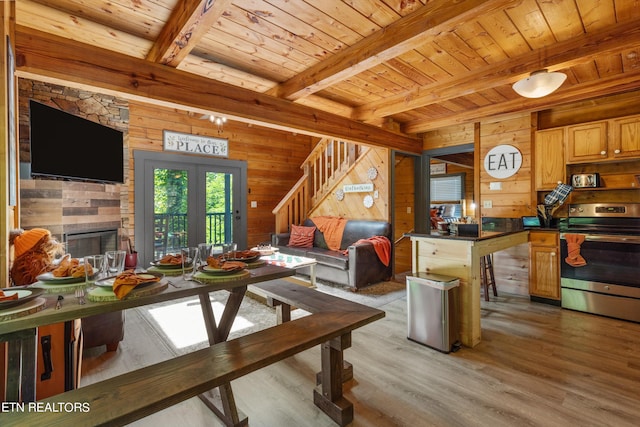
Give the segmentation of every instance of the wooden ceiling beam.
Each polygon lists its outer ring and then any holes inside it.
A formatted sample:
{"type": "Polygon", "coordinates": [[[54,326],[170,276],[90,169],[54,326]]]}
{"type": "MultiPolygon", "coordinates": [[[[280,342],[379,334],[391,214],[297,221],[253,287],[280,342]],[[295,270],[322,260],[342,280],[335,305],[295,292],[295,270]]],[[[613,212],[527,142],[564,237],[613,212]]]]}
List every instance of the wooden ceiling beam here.
{"type": "Polygon", "coordinates": [[[533,112],[556,107],[567,103],[581,101],[607,95],[640,89],[640,69],[629,71],[622,75],[603,77],[597,80],[574,85],[566,88],[561,88],[552,94],[542,98],[532,99],[518,97],[513,100],[459,112],[453,115],[441,118],[432,117],[427,120],[416,120],[405,124],[402,128],[403,132],[414,133],[421,133],[447,126],[479,121],[485,118],[520,112],[533,112]]]}
{"type": "Polygon", "coordinates": [[[154,44],[147,55],[147,60],[160,63],[174,67],[177,67],[196,46],[231,3],[233,0],[179,0],[169,19],[162,29],[154,44]]]}
{"type": "MultiPolygon", "coordinates": [[[[141,59],[147,57],[153,45],[151,41],[109,28],[105,25],[70,15],[53,8],[28,0],[22,0],[15,5],[18,11],[17,23],[34,29],[47,28],[50,33],[62,37],[100,46],[108,46],[112,50],[141,59]],[[77,29],[82,27],[83,31],[77,29]]],[[[235,69],[227,65],[216,63],[193,54],[188,54],[184,58],[176,68],[195,74],[249,89],[258,92],[264,92],[276,86],[276,82],[235,69]]],[[[316,95],[312,95],[298,101],[302,104],[321,110],[335,113],[349,118],[353,112],[351,107],[316,95]]]]}
{"type": "Polygon", "coordinates": [[[473,17],[508,7],[513,2],[506,0],[469,0],[463,1],[437,0],[429,2],[424,6],[355,44],[339,51],[326,60],[312,66],[268,92],[282,98],[293,100],[315,93],[420,46],[439,33],[448,31],[473,17]]]}
{"type": "Polygon", "coordinates": [[[605,55],[619,53],[629,49],[638,48],[640,37],[640,19],[634,19],[608,27],[596,32],[577,37],[494,64],[472,70],[459,77],[455,77],[433,84],[418,87],[411,91],[393,96],[355,108],[353,119],[367,122],[380,118],[441,102],[475,92],[481,87],[485,90],[513,83],[525,77],[533,71],[544,69],[556,71],[594,60],[605,55]]]}
{"type": "Polygon", "coordinates": [[[209,79],[159,64],[55,36],[23,26],[16,26],[16,54],[17,72],[19,76],[48,81],[53,81],[73,87],[82,87],[144,102],[198,112],[224,114],[232,119],[268,127],[322,137],[326,136],[367,145],[380,146],[404,152],[419,154],[422,150],[422,144],[419,139],[393,132],[289,101],[209,79]]]}

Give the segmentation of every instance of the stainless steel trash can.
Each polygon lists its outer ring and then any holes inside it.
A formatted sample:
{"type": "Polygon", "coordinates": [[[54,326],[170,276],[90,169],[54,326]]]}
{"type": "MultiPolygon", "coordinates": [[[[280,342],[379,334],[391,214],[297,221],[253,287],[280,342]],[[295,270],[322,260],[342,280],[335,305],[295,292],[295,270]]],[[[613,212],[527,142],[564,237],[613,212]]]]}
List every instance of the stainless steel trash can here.
{"type": "Polygon", "coordinates": [[[460,347],[458,310],[459,298],[459,279],[454,277],[425,273],[417,273],[406,278],[407,293],[408,339],[430,347],[445,353],[456,350],[460,347]]]}

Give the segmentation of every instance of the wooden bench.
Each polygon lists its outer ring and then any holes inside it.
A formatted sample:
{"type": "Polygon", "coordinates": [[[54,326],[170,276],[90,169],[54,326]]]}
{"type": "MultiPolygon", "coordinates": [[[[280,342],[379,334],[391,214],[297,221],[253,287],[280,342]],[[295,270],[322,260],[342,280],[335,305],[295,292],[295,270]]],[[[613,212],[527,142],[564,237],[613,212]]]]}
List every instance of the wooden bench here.
{"type": "MultiPolygon", "coordinates": [[[[248,286],[251,292],[266,299],[266,304],[276,309],[277,325],[291,320],[291,312],[292,308],[296,307],[311,313],[316,313],[333,310],[370,310],[370,307],[359,304],[320,292],[308,292],[301,286],[291,282],[283,280],[269,281],[248,286]]],[[[353,378],[353,367],[351,363],[343,361],[342,381],[347,382],[353,378]]],[[[318,372],[316,381],[319,386],[322,382],[322,372],[318,372]]]]}
{"type": "MultiPolygon", "coordinates": [[[[350,345],[352,330],[384,317],[382,311],[332,297],[335,303],[322,311],[229,341],[221,342],[209,347],[46,399],[37,404],[58,408],[57,404],[69,405],[87,402],[86,410],[51,412],[28,412],[28,402],[24,412],[17,411],[2,414],[2,426],[22,425],[37,426],[66,425],[80,426],[124,425],[185,400],[226,384],[233,380],[318,345],[322,345],[322,384],[314,390],[314,403],[340,425],[345,425],[353,421],[353,405],[342,396],[342,351],[350,345]]],[[[299,286],[301,290],[299,305],[303,305],[317,291],[299,286]]]]}

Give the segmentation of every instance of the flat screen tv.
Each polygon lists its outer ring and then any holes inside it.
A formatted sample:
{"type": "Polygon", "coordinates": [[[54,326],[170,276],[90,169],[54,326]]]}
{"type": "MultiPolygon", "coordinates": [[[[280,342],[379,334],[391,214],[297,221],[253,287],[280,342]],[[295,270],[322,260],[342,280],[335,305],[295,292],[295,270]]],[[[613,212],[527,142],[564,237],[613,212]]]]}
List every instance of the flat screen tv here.
{"type": "Polygon", "coordinates": [[[31,100],[30,105],[31,170],[31,176],[42,176],[110,183],[124,183],[123,162],[123,132],[31,100]]]}

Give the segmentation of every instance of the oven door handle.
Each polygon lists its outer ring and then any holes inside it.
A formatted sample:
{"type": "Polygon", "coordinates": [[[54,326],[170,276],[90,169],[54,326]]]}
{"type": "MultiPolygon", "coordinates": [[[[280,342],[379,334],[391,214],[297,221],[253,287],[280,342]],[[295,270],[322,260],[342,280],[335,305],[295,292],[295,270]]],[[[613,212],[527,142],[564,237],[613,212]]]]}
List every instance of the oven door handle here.
{"type": "MultiPolygon", "coordinates": [[[[608,243],[617,243],[640,244],[640,236],[632,236],[614,235],[587,234],[585,237],[585,241],[599,242],[608,243]]],[[[565,239],[566,241],[565,235],[570,233],[560,233],[560,239],[565,239]]]]}

